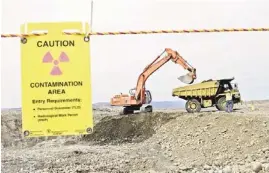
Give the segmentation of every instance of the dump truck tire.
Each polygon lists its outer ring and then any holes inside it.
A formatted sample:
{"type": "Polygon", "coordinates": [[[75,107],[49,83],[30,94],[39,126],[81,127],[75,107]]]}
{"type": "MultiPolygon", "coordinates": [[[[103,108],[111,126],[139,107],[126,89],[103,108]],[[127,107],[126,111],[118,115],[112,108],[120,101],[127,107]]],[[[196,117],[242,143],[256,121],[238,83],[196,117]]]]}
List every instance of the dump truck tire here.
{"type": "Polygon", "coordinates": [[[185,105],[185,107],[188,113],[191,113],[200,112],[201,108],[201,105],[199,101],[195,99],[190,99],[192,100],[188,100],[185,105]]]}
{"type": "Polygon", "coordinates": [[[218,98],[216,106],[217,109],[221,111],[225,111],[226,109],[226,97],[224,96],[219,98],[218,98]]]}

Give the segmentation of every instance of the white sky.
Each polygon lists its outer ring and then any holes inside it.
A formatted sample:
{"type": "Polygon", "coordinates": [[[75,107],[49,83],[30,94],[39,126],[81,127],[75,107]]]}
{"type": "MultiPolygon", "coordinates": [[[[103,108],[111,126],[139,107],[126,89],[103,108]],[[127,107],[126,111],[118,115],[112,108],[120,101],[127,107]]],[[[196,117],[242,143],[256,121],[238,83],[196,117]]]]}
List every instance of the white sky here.
{"type": "MultiPolygon", "coordinates": [[[[239,84],[243,99],[269,99],[269,74],[267,70],[269,66],[269,51],[268,47],[269,37],[269,32],[240,32],[236,33],[167,34],[138,35],[92,36],[91,41],[92,81],[93,102],[109,101],[112,96],[121,92],[128,93],[129,89],[135,87],[138,76],[146,65],[159,55],[167,47],[176,50],[193,66],[197,69],[198,82],[212,78],[234,77],[239,84]]],[[[126,1],[106,0],[94,0],[93,31],[159,30],[178,29],[183,29],[259,27],[269,27],[269,19],[268,2],[260,0],[246,0],[222,1],[208,0],[201,2],[192,0],[178,1],[173,0],[168,1],[130,0],[126,1]]],[[[2,0],[2,33],[19,33],[21,24],[28,22],[90,21],[90,0],[22,0],[2,0]]],[[[21,107],[20,74],[20,44],[18,38],[6,38],[1,41],[1,80],[2,108],[21,107]]],[[[151,90],[155,101],[166,100],[177,100],[171,96],[172,89],[184,85],[176,78],[186,73],[183,68],[169,62],[147,80],[147,88],[151,90]]]]}

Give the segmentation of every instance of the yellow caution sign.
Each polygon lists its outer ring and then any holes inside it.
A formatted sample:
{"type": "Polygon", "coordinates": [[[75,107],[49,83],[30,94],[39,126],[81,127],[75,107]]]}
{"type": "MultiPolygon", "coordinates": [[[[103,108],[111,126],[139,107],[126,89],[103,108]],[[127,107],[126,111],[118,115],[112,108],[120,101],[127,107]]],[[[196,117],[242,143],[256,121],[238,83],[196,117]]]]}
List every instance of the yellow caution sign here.
{"type": "Polygon", "coordinates": [[[90,55],[90,39],[81,35],[65,35],[62,31],[69,30],[75,30],[78,32],[88,32],[88,25],[84,25],[80,22],[66,22],[62,23],[30,23],[21,26],[21,32],[25,34],[41,32],[47,32],[47,35],[33,36],[26,37],[21,39],[22,97],[22,126],[24,137],[51,136],[88,134],[92,132],[93,122],[91,95],[90,55]]]}

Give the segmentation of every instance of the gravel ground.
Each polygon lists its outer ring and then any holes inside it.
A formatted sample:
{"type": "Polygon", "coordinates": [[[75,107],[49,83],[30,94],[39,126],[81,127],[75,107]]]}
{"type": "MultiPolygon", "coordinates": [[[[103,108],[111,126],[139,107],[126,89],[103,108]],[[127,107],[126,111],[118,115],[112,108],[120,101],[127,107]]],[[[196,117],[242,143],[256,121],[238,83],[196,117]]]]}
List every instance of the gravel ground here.
{"type": "Polygon", "coordinates": [[[2,147],[2,164],[1,168],[3,173],[25,172],[45,173],[43,172],[75,172],[79,173],[94,172],[181,172],[238,173],[242,172],[251,173],[255,172],[264,173],[269,173],[269,101],[254,102],[256,110],[252,111],[244,106],[238,106],[236,111],[230,114],[209,109],[197,114],[188,114],[183,110],[158,110],[151,114],[136,114],[128,116],[119,116],[117,111],[109,108],[95,108],[94,112],[95,128],[93,134],[82,136],[36,138],[30,139],[22,139],[20,135],[21,120],[19,111],[2,111],[1,133],[2,147]]]}

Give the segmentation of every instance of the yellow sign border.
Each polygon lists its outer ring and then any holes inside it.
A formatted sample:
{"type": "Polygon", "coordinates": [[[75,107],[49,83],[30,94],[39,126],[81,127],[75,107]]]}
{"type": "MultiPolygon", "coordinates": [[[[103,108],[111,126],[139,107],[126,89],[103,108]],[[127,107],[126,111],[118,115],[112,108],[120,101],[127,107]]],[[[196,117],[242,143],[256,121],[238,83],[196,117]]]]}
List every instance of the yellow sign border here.
{"type": "MultiPolygon", "coordinates": [[[[81,22],[50,22],[48,23],[29,23],[21,25],[21,34],[28,34],[47,31],[47,35],[32,36],[21,39],[21,74],[22,82],[21,80],[22,88],[22,131],[24,137],[56,136],[88,134],[93,131],[93,123],[92,100],[91,86],[90,47],[90,38],[86,35],[66,35],[62,33],[73,29],[77,32],[83,32],[90,33],[88,23],[85,24],[81,22]],[[36,119],[40,117],[40,113],[44,117],[46,113],[47,121],[51,121],[53,120],[48,120],[53,111],[40,111],[40,108],[33,108],[30,103],[30,98],[36,97],[41,100],[41,98],[45,96],[45,90],[39,89],[29,89],[29,81],[37,81],[38,77],[45,79],[44,74],[45,69],[31,66],[30,64],[40,65],[38,61],[30,63],[30,55],[31,57],[31,62],[35,58],[44,53],[45,48],[41,47],[37,48],[32,46],[36,40],[49,39],[59,39],[65,38],[77,40],[82,39],[83,41],[77,46],[70,49],[69,54],[77,55],[84,58],[84,62],[76,63],[77,69],[82,68],[86,68],[82,74],[81,69],[77,74],[72,76],[73,80],[77,77],[82,80],[81,75],[84,76],[83,91],[78,94],[74,94],[75,91],[80,91],[80,89],[67,89],[71,93],[73,92],[73,96],[76,95],[83,97],[85,102],[82,101],[82,105],[78,106],[73,106],[79,109],[78,107],[82,107],[80,112],[76,114],[69,113],[70,110],[65,111],[54,111],[54,114],[58,117],[58,121],[54,120],[54,125],[47,123],[43,123],[43,125],[37,125],[36,119]],[[65,121],[58,116],[63,114],[67,117],[65,121]],[[34,73],[34,71],[30,72],[30,67],[38,71],[34,73]],[[88,51],[84,56],[80,55],[84,51],[88,51]],[[81,118],[72,118],[73,114],[81,118]],[[71,121],[67,121],[68,117],[71,121]],[[31,50],[29,47],[31,45],[31,50]],[[60,114],[55,114],[57,112],[60,114]]],[[[48,48],[51,53],[57,52],[56,48],[48,48]]],[[[64,98],[56,95],[54,99],[64,98]]],[[[74,60],[69,63],[75,65],[74,61],[78,61],[79,60],[74,60]]],[[[67,73],[71,75],[68,71],[64,71],[67,73]]],[[[55,104],[60,106],[60,103],[55,104]]],[[[49,105],[48,103],[42,105],[49,105]]]]}

